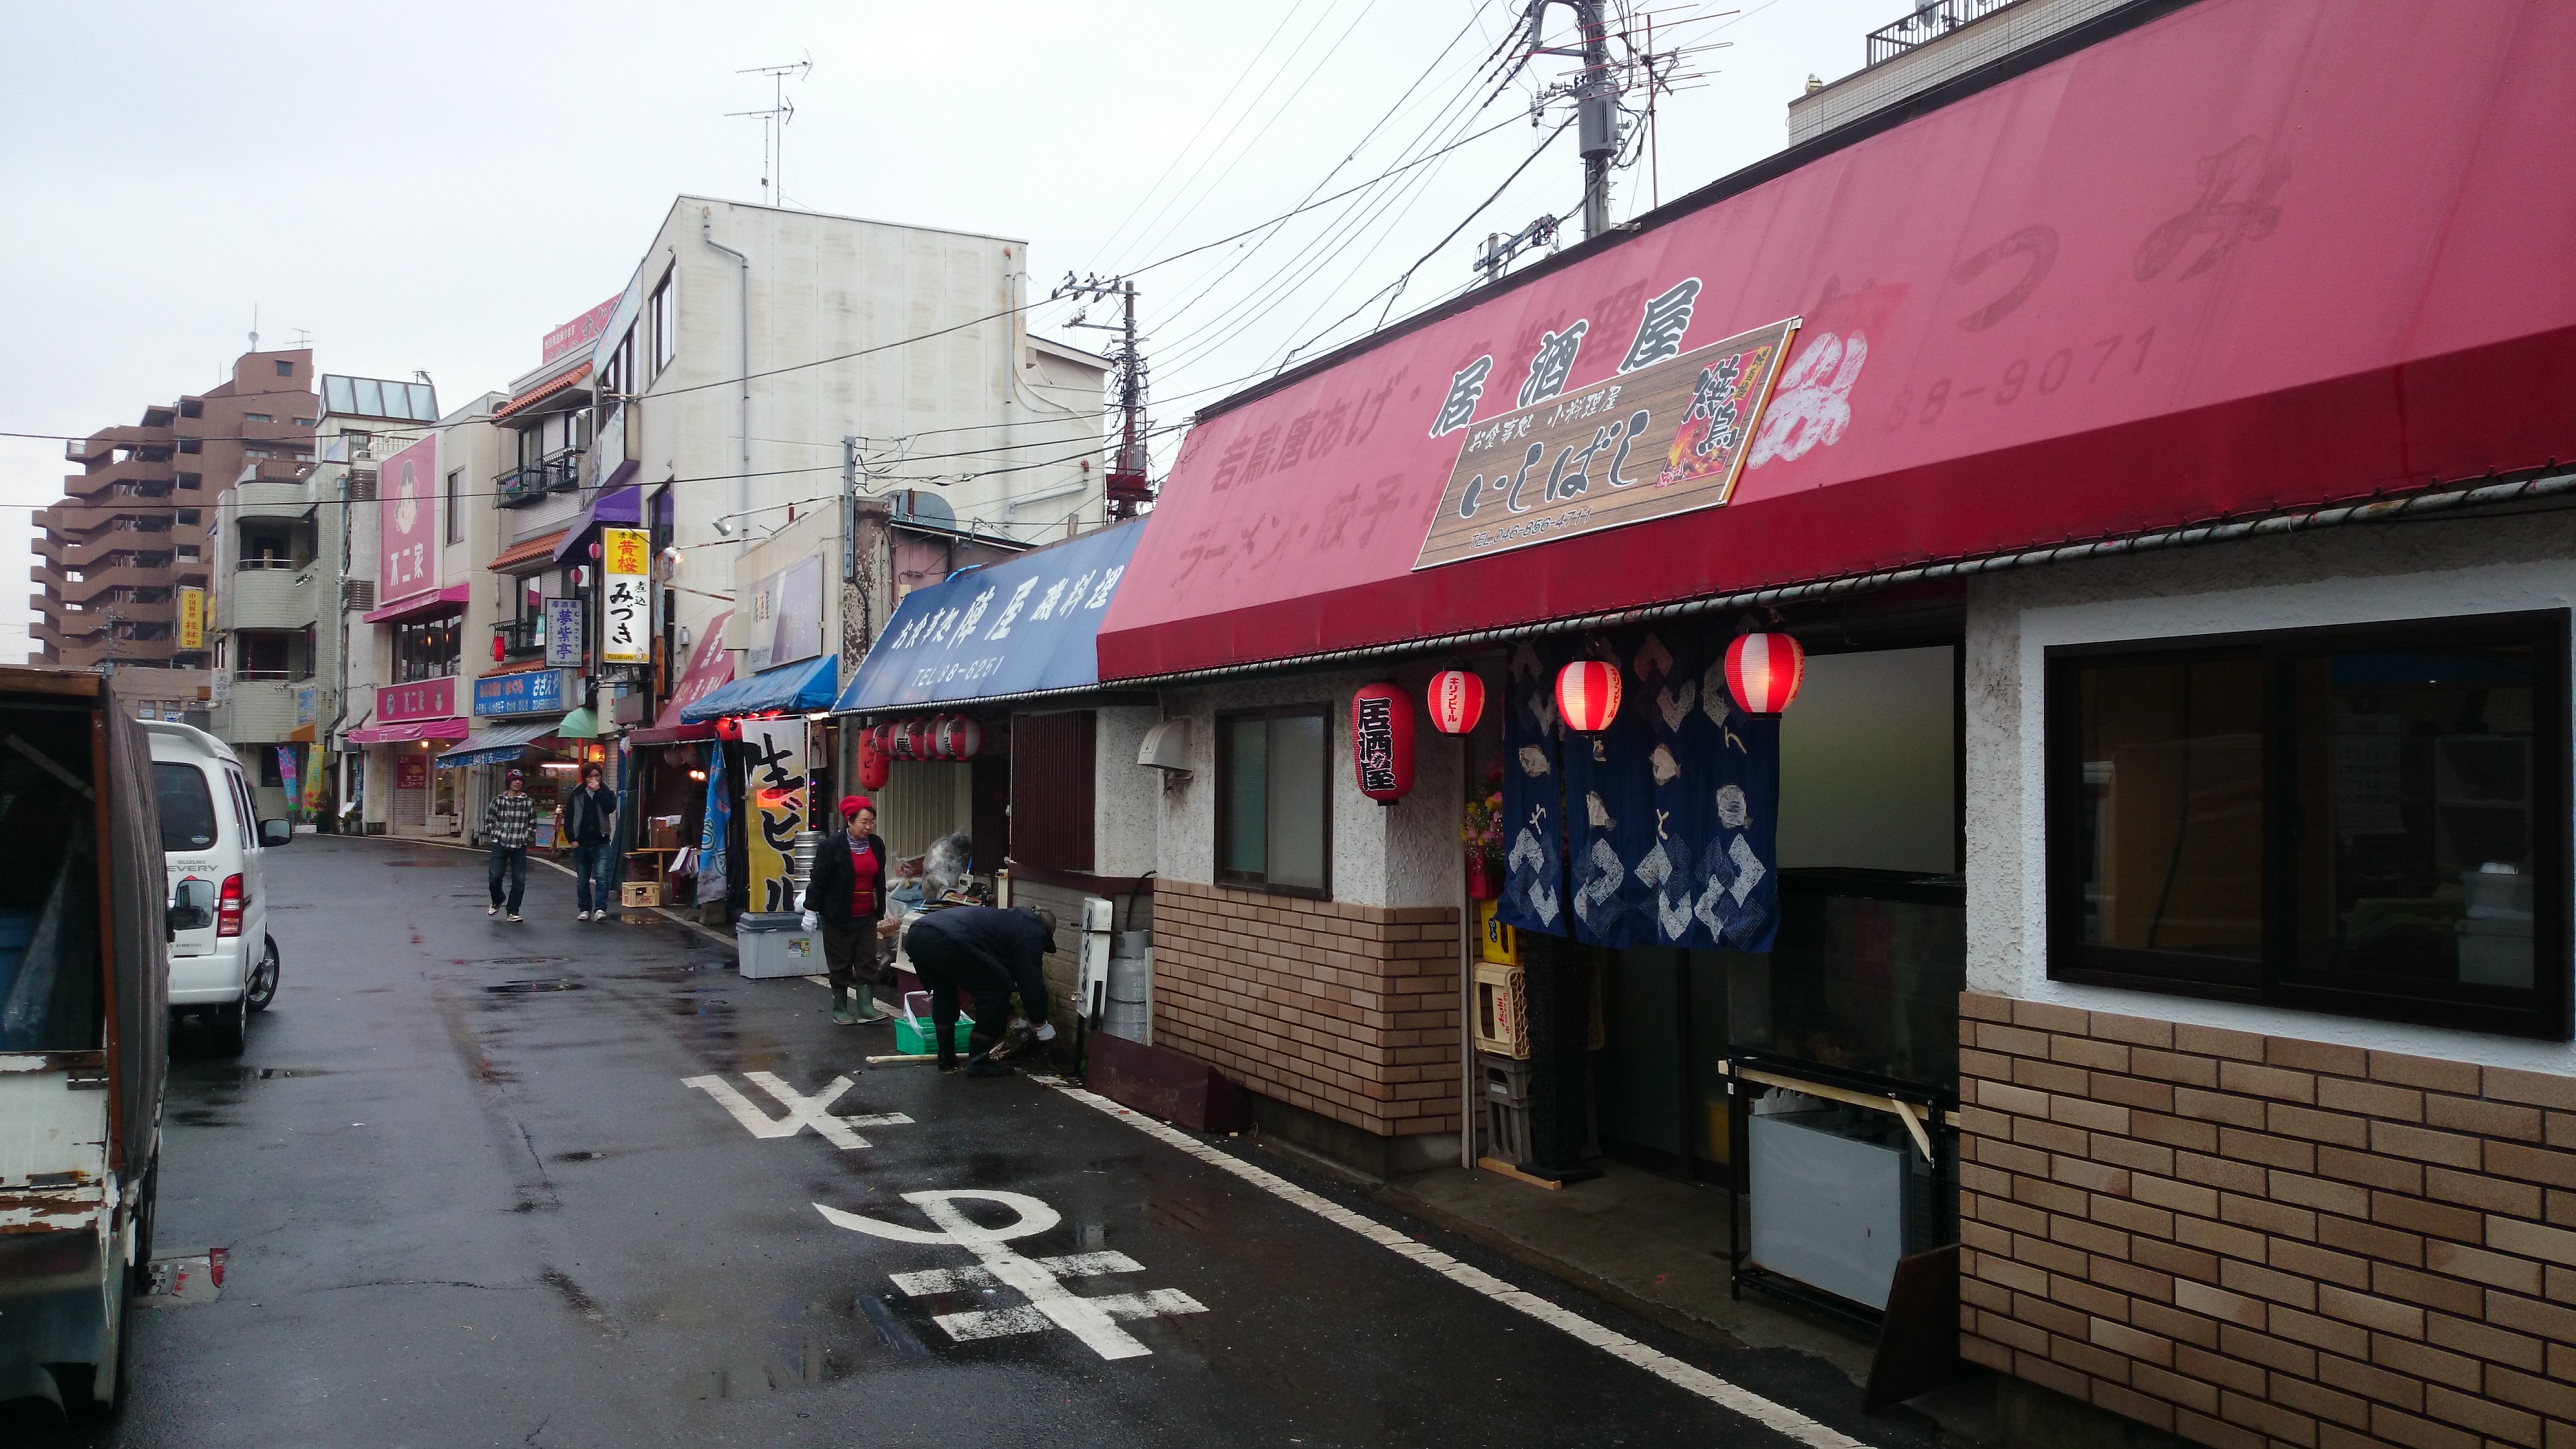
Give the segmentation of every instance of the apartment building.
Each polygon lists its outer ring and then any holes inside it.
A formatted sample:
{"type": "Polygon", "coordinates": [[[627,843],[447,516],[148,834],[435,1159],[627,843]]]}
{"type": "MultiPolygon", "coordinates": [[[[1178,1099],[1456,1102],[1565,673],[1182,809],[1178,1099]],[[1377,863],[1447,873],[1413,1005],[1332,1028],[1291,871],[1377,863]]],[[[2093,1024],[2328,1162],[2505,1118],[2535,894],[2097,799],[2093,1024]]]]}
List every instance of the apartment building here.
{"type": "Polygon", "coordinates": [[[34,659],[51,665],[153,669],[155,713],[215,703],[225,678],[218,638],[207,629],[208,606],[217,582],[208,543],[214,499],[243,478],[276,481],[310,458],[319,411],[309,349],[247,352],[235,361],[229,382],[144,409],[137,424],[107,428],[66,446],[66,458],[82,470],[66,477],[63,500],[35,513],[36,539],[34,659]]]}

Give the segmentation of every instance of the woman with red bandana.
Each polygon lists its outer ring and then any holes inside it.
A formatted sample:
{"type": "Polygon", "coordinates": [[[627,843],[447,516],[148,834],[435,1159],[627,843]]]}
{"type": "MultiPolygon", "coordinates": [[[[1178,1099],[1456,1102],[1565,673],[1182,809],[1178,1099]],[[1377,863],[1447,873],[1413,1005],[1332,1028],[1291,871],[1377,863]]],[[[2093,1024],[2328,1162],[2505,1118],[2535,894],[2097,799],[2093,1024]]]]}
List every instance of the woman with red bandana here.
{"type": "Polygon", "coordinates": [[[833,1020],[848,1025],[885,1020],[869,1003],[877,971],[879,937],[886,933],[885,912],[891,860],[886,844],[875,832],[876,815],[870,798],[853,795],[840,800],[839,810],[845,829],[821,842],[804,899],[809,928],[820,926],[833,996],[833,1020]]]}

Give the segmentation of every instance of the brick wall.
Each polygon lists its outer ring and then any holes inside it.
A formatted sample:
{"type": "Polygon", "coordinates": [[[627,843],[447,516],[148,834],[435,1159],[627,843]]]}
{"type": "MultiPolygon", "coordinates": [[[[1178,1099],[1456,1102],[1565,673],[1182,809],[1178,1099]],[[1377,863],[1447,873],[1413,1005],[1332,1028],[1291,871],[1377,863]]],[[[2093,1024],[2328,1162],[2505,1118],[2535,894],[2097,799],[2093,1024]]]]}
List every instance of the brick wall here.
{"type": "Polygon", "coordinates": [[[2428,1449],[2576,1449],[2576,1079],[1971,995],[1962,996],[1962,1349],[1970,1359],[2203,1444],[2230,1449],[2334,1449],[2379,1441],[2428,1449]]]}
{"type": "Polygon", "coordinates": [[[1385,1137],[1457,1132],[1459,1128],[1459,943],[1456,911],[1448,908],[1379,908],[1158,879],[1155,884],[1154,1041],[1216,1066],[1256,1092],[1385,1137]]]}

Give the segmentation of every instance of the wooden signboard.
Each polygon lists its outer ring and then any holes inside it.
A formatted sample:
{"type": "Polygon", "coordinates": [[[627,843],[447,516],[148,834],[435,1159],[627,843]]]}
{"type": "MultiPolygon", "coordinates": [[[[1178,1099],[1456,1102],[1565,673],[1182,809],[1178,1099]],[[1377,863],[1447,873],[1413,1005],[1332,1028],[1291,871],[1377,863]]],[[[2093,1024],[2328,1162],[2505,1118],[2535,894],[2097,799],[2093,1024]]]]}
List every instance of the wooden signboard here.
{"type": "Polygon", "coordinates": [[[1418,570],[1727,503],[1799,320],[1792,318],[1470,425],[1416,563],[1418,570]]]}

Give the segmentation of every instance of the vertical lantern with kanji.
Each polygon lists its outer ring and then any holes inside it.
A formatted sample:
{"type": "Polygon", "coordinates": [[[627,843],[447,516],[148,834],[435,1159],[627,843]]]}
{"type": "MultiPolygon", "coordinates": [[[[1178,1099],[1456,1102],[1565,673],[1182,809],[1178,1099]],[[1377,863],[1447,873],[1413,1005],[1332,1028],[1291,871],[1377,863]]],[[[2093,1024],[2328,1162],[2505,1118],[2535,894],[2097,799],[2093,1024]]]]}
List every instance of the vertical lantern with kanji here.
{"type": "Polygon", "coordinates": [[[857,773],[861,787],[870,791],[883,790],[889,778],[890,764],[882,745],[879,731],[872,729],[859,732],[857,742],[857,773]]]}
{"type": "Polygon", "coordinates": [[[1426,692],[1426,703],[1434,729],[1442,734],[1461,735],[1471,732],[1480,720],[1484,701],[1484,685],[1481,677],[1470,671],[1452,668],[1434,675],[1426,692]]]}
{"type": "Polygon", "coordinates": [[[1351,751],[1357,785],[1362,794],[1387,806],[1411,790],[1414,782],[1414,724],[1408,696],[1393,684],[1375,683],[1361,687],[1354,695],[1350,714],[1351,751]]]}
{"type": "Polygon", "coordinates": [[[1803,650],[1794,638],[1784,633],[1759,632],[1742,635],[1731,643],[1725,656],[1725,674],[1730,693],[1741,708],[1753,715],[1776,715],[1784,712],[1796,695],[1803,680],[1803,650]]]}

